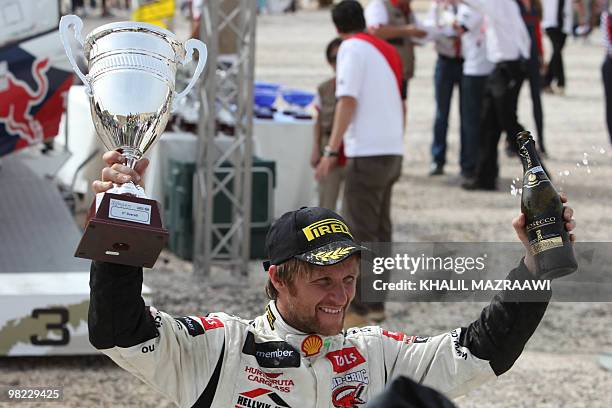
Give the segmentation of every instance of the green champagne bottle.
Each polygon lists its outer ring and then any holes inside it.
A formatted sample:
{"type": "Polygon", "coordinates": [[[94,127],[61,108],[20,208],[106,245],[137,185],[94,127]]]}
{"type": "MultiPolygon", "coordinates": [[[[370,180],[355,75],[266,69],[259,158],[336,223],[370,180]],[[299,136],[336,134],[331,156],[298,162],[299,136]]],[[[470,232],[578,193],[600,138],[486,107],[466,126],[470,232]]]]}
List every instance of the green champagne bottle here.
{"type": "Polygon", "coordinates": [[[524,175],[522,191],[521,210],[526,216],[526,229],[529,241],[530,250],[535,259],[538,276],[544,279],[554,279],[574,272],[578,268],[574,252],[563,218],[563,205],[557,192],[546,173],[536,152],[535,143],[529,131],[522,131],[517,136],[517,140],[519,152],[523,165],[524,175]]]}

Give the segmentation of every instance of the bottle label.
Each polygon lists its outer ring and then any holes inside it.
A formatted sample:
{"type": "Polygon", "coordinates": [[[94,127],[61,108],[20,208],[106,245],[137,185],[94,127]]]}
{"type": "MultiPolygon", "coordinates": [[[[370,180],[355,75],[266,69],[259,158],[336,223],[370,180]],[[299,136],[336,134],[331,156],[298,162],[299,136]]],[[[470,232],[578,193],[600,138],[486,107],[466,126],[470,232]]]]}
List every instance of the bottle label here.
{"type": "Polygon", "coordinates": [[[526,229],[529,240],[531,254],[534,256],[547,250],[563,246],[563,241],[561,235],[557,233],[558,229],[557,221],[557,217],[547,217],[541,219],[535,220],[527,225],[526,229]]]}
{"type": "Polygon", "coordinates": [[[523,187],[526,188],[532,188],[537,186],[545,182],[550,182],[546,176],[546,174],[541,166],[536,166],[526,171],[524,178],[523,187]]]}
{"type": "Polygon", "coordinates": [[[545,239],[541,241],[533,243],[530,243],[530,251],[532,255],[536,255],[547,250],[563,246],[562,238],[559,236],[553,238],[545,239]]]}
{"type": "Polygon", "coordinates": [[[526,229],[528,233],[537,229],[539,229],[548,226],[553,226],[556,222],[556,217],[546,217],[546,218],[535,220],[527,225],[526,229]]]}

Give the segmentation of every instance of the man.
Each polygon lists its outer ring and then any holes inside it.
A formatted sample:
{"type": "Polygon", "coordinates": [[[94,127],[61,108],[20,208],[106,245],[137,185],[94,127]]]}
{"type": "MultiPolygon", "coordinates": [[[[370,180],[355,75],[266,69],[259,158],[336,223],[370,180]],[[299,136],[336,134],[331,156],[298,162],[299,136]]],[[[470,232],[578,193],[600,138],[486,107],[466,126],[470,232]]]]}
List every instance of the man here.
{"type": "Polygon", "coordinates": [[[458,8],[456,30],[461,36],[462,53],[464,57],[463,72],[461,83],[462,92],[461,97],[461,133],[460,164],[463,181],[469,181],[474,178],[478,157],[480,138],[480,121],[486,81],[495,66],[487,59],[486,52],[485,23],[483,14],[464,4],[460,4],[458,8]]]}
{"type": "MultiPolygon", "coordinates": [[[[342,41],[340,38],[334,38],[328,45],[325,52],[327,61],[334,73],[334,76],[322,82],[317,88],[317,94],[318,98],[316,103],[317,117],[314,128],[314,137],[311,156],[311,167],[316,168],[323,153],[323,147],[328,145],[332,129],[336,103],[336,76],[335,78],[337,54],[342,41]]],[[[319,206],[330,209],[335,211],[341,187],[344,183],[346,158],[344,157],[342,145],[339,150],[339,156],[337,166],[330,170],[327,176],[318,182],[319,198],[319,206]]]]}
{"type": "Polygon", "coordinates": [[[526,79],[528,80],[532,104],[532,112],[536,128],[537,140],[537,147],[543,157],[546,153],[544,142],[544,115],[541,96],[542,90],[542,82],[543,52],[541,28],[542,10],[542,4],[540,0],[521,0],[523,16],[530,38],[531,45],[530,52],[530,57],[527,62],[526,79]]]}
{"type": "MultiPolygon", "coordinates": [[[[342,332],[345,313],[355,294],[361,251],[345,222],[333,211],[317,207],[304,208],[285,214],[273,224],[266,238],[268,260],[264,263],[269,279],[265,290],[271,299],[264,314],[251,321],[221,313],[174,318],[145,304],[141,296],[143,268],[92,262],[90,285],[89,333],[91,343],[118,364],[182,407],[342,407],[355,407],[368,402],[385,388],[385,384],[402,375],[454,398],[485,381],[508,371],[545,314],[550,291],[536,292],[538,302],[522,303],[507,299],[508,293],[498,293],[473,324],[433,337],[419,337],[390,332],[374,326],[342,332]]],[[[132,171],[117,151],[104,154],[107,167],[102,172],[102,180],[93,183],[95,193],[107,191],[113,183],[138,182],[148,162],[143,158],[132,171]]],[[[536,267],[528,249],[523,261],[507,277],[511,280],[534,279],[536,267]]],[[[528,248],[524,214],[512,221],[522,245],[528,248]]],[[[563,215],[568,232],[575,227],[571,208],[565,208],[563,215]]]]}
{"type": "Polygon", "coordinates": [[[402,87],[403,96],[407,99],[408,85],[411,78],[413,78],[415,69],[415,60],[414,45],[411,38],[424,38],[427,34],[425,31],[418,28],[416,18],[411,8],[411,0],[371,0],[365,10],[365,17],[367,26],[370,33],[385,40],[394,46],[401,58],[403,66],[403,77],[404,83],[402,87]]]}
{"type": "MultiPolygon", "coordinates": [[[[446,0],[433,0],[431,4],[428,18],[425,24],[435,33],[435,47],[438,55],[434,75],[434,86],[436,106],[433,133],[433,139],[431,148],[432,160],[429,175],[435,176],[444,174],[444,168],[446,161],[446,157],[448,121],[453,90],[456,85],[459,90],[461,111],[461,97],[462,93],[461,84],[463,62],[460,38],[455,31],[453,25],[456,20],[457,6],[454,1],[446,0]]],[[[460,130],[462,142],[465,139],[463,125],[460,130]]]]}
{"type": "Polygon", "coordinates": [[[201,18],[203,6],[203,0],[192,0],[191,7],[191,14],[192,18],[191,23],[191,38],[200,38],[200,30],[201,18]]]}
{"type": "MultiPolygon", "coordinates": [[[[343,204],[343,212],[357,240],[363,242],[390,242],[392,231],[390,214],[392,187],[400,176],[404,148],[403,139],[403,106],[401,94],[402,68],[400,56],[392,46],[383,40],[364,32],[366,25],[362,7],[357,1],[341,1],[332,9],[332,17],[339,35],[343,40],[337,58],[336,94],[337,102],[332,133],[316,171],[317,180],[324,179],[337,163],[340,144],[344,141],[344,151],[347,158],[343,204]]],[[[358,300],[352,306],[355,322],[368,314],[370,319],[384,319],[384,304],[366,305],[358,300]]]]}
{"type": "Polygon", "coordinates": [[[521,13],[519,2],[515,0],[462,0],[462,2],[479,11],[487,17],[486,37],[487,59],[496,65],[487,80],[483,105],[480,150],[475,179],[461,184],[465,190],[496,190],[498,173],[498,144],[502,131],[507,135],[507,149],[511,152],[517,152],[516,135],[525,128],[518,122],[517,114],[518,96],[526,74],[526,63],[530,55],[530,38],[521,13]]]}
{"type": "Polygon", "coordinates": [[[543,0],[543,10],[542,25],[552,44],[552,51],[551,58],[544,75],[543,90],[548,93],[553,93],[552,83],[556,79],[557,92],[562,95],[565,93],[565,73],[562,53],[565,43],[568,34],[572,34],[573,28],[573,13],[572,0],[543,0]]]}

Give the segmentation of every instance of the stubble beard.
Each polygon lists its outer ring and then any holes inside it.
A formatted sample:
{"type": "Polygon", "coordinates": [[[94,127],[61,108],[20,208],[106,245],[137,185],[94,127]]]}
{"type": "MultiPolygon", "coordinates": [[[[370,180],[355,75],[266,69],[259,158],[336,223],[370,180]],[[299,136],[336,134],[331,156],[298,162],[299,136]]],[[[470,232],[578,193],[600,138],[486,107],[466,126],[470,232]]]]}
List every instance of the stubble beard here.
{"type": "Polygon", "coordinates": [[[288,302],[288,313],[289,315],[287,320],[291,321],[291,326],[304,333],[312,333],[325,336],[336,335],[342,332],[346,308],[341,311],[342,319],[339,328],[333,330],[333,333],[328,330],[324,330],[316,316],[316,307],[313,315],[308,314],[308,315],[301,313],[293,302],[288,302]]]}
{"type": "Polygon", "coordinates": [[[301,313],[293,302],[289,301],[288,304],[288,311],[289,315],[287,320],[289,320],[291,325],[296,329],[302,332],[307,333],[319,333],[321,328],[319,323],[315,315],[308,315],[306,316],[302,313],[301,313]]]}

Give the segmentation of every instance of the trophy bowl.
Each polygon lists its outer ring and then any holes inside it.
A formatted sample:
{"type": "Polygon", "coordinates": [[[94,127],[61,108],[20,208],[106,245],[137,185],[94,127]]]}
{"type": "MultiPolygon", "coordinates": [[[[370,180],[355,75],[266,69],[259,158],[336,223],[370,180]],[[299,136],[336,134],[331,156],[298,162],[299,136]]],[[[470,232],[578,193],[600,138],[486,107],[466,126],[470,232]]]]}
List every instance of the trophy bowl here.
{"type": "Polygon", "coordinates": [[[312,116],[306,112],[306,107],[312,103],[315,97],[315,94],[310,92],[293,89],[282,89],[281,94],[282,98],[291,106],[296,106],[298,107],[294,110],[287,111],[293,116],[297,119],[312,119],[312,116]]]}
{"type": "MultiPolygon", "coordinates": [[[[91,115],[97,135],[108,150],[119,150],[125,158],[127,165],[133,168],[138,160],[149,150],[162,134],[174,109],[193,87],[204,68],[207,54],[206,47],[200,40],[190,39],[184,45],[169,31],[154,25],[136,22],[120,22],[103,25],[90,33],[84,42],[81,37],[82,21],[77,16],[67,15],[60,20],[60,36],[70,63],[83,83],[90,102],[91,115]],[[175,92],[175,79],[178,66],[191,62],[194,49],[198,51],[198,62],[193,76],[185,89],[180,93],[175,92]],[[69,40],[71,28],[74,32],[74,38],[81,44],[88,70],[86,75],[77,66],[69,40]]],[[[98,195],[92,207],[94,215],[89,221],[75,256],[91,259],[130,265],[152,267],[167,240],[168,234],[161,224],[157,202],[148,199],[140,186],[128,182],[98,195]]]]}

